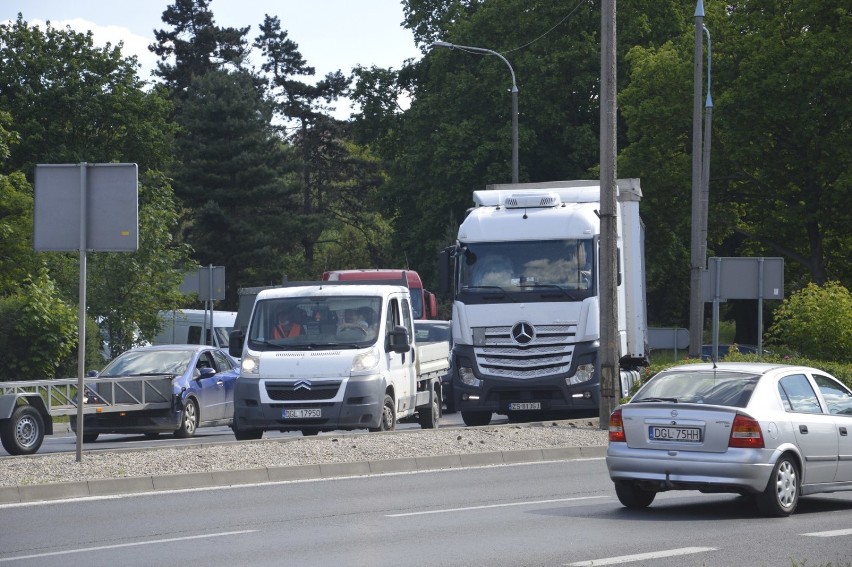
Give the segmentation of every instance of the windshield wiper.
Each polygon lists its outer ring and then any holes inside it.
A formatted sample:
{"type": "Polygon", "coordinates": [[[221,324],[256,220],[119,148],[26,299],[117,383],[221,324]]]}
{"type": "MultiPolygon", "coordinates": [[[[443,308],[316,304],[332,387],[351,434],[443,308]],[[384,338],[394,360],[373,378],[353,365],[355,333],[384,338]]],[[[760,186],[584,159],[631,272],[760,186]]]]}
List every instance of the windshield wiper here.
{"type": "Polygon", "coordinates": [[[678,403],[678,399],[673,397],[650,397],[648,398],[644,398],[637,400],[633,400],[636,402],[669,402],[678,403]]]}
{"type": "Polygon", "coordinates": [[[520,288],[541,288],[554,289],[560,292],[559,294],[554,294],[542,293],[542,297],[548,298],[555,297],[560,297],[564,296],[574,301],[579,299],[577,296],[566,289],[556,284],[544,283],[523,283],[520,288]]]}
{"type": "Polygon", "coordinates": [[[465,286],[464,290],[471,292],[476,291],[483,294],[482,297],[485,299],[501,299],[507,296],[512,302],[517,302],[517,299],[503,288],[498,286],[486,285],[473,285],[469,286],[465,286]]]}

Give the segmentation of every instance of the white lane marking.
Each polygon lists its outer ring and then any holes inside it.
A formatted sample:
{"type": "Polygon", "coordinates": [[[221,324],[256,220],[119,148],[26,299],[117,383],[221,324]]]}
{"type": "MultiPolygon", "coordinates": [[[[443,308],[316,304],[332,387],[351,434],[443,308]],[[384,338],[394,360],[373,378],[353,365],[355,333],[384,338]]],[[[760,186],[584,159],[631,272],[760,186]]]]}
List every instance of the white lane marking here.
{"type": "Polygon", "coordinates": [[[842,529],[841,530],[837,530],[818,532],[799,534],[803,536],[822,537],[834,537],[841,536],[852,535],[852,529],[842,529]]]}
{"type": "Polygon", "coordinates": [[[571,567],[595,567],[607,565],[614,565],[629,562],[670,557],[714,551],[717,548],[705,547],[688,547],[669,550],[607,558],[564,564],[571,567]]]}
{"type": "Polygon", "coordinates": [[[551,503],[566,502],[594,499],[607,498],[609,496],[591,496],[589,497],[582,497],[533,501],[528,501],[511,503],[488,505],[465,507],[424,511],[416,512],[392,514],[385,515],[390,518],[423,515],[445,513],[474,510],[527,505],[547,504],[551,503]]]}
{"type": "Polygon", "coordinates": [[[16,561],[28,559],[32,559],[78,553],[91,552],[103,550],[123,548],[144,545],[183,541],[233,535],[237,535],[255,532],[259,530],[242,530],[236,531],[206,534],[191,536],[161,539],[148,541],[119,544],[67,550],[22,556],[0,558],[0,562],[16,561]]]}

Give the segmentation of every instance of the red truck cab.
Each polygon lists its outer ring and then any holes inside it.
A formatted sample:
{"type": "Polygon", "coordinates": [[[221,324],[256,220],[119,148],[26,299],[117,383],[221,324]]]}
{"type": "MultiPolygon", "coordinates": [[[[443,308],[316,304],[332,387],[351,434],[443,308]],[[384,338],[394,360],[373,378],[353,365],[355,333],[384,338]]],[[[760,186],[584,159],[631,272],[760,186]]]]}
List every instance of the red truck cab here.
{"type": "Polygon", "coordinates": [[[410,270],[396,269],[353,269],[343,270],[327,271],[323,273],[322,280],[327,281],[369,281],[370,283],[395,284],[408,286],[412,300],[412,309],[415,319],[437,319],[437,300],[435,294],[424,289],[422,281],[418,273],[410,270]]]}

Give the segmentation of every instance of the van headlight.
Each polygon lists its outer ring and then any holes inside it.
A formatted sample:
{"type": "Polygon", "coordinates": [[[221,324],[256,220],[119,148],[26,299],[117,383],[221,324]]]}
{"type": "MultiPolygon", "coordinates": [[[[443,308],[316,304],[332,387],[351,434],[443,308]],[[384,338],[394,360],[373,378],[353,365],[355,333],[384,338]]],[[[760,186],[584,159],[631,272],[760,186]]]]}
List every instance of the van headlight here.
{"type": "Polygon", "coordinates": [[[259,365],[260,361],[258,355],[245,354],[241,360],[241,374],[248,375],[259,375],[259,365]]]}
{"type": "Polygon", "coordinates": [[[378,366],[381,356],[378,347],[374,346],[368,350],[355,356],[352,363],[352,372],[360,372],[372,370],[378,366]]]}

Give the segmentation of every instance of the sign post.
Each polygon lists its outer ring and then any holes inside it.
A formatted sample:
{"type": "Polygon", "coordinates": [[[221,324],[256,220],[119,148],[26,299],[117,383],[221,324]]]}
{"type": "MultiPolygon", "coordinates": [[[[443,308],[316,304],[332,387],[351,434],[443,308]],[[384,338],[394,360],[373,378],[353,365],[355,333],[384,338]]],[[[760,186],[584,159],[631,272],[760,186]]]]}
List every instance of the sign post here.
{"type": "Polygon", "coordinates": [[[34,251],[79,251],[80,259],[78,329],[77,445],[76,461],[82,460],[82,443],[84,427],[83,408],[85,397],[85,322],[87,303],[86,289],[87,251],[136,251],[138,247],[138,167],[135,163],[89,164],[83,162],[79,164],[40,164],[36,166],[34,190],[34,251]],[[79,211],[78,217],[68,215],[68,211],[79,211]]]}

